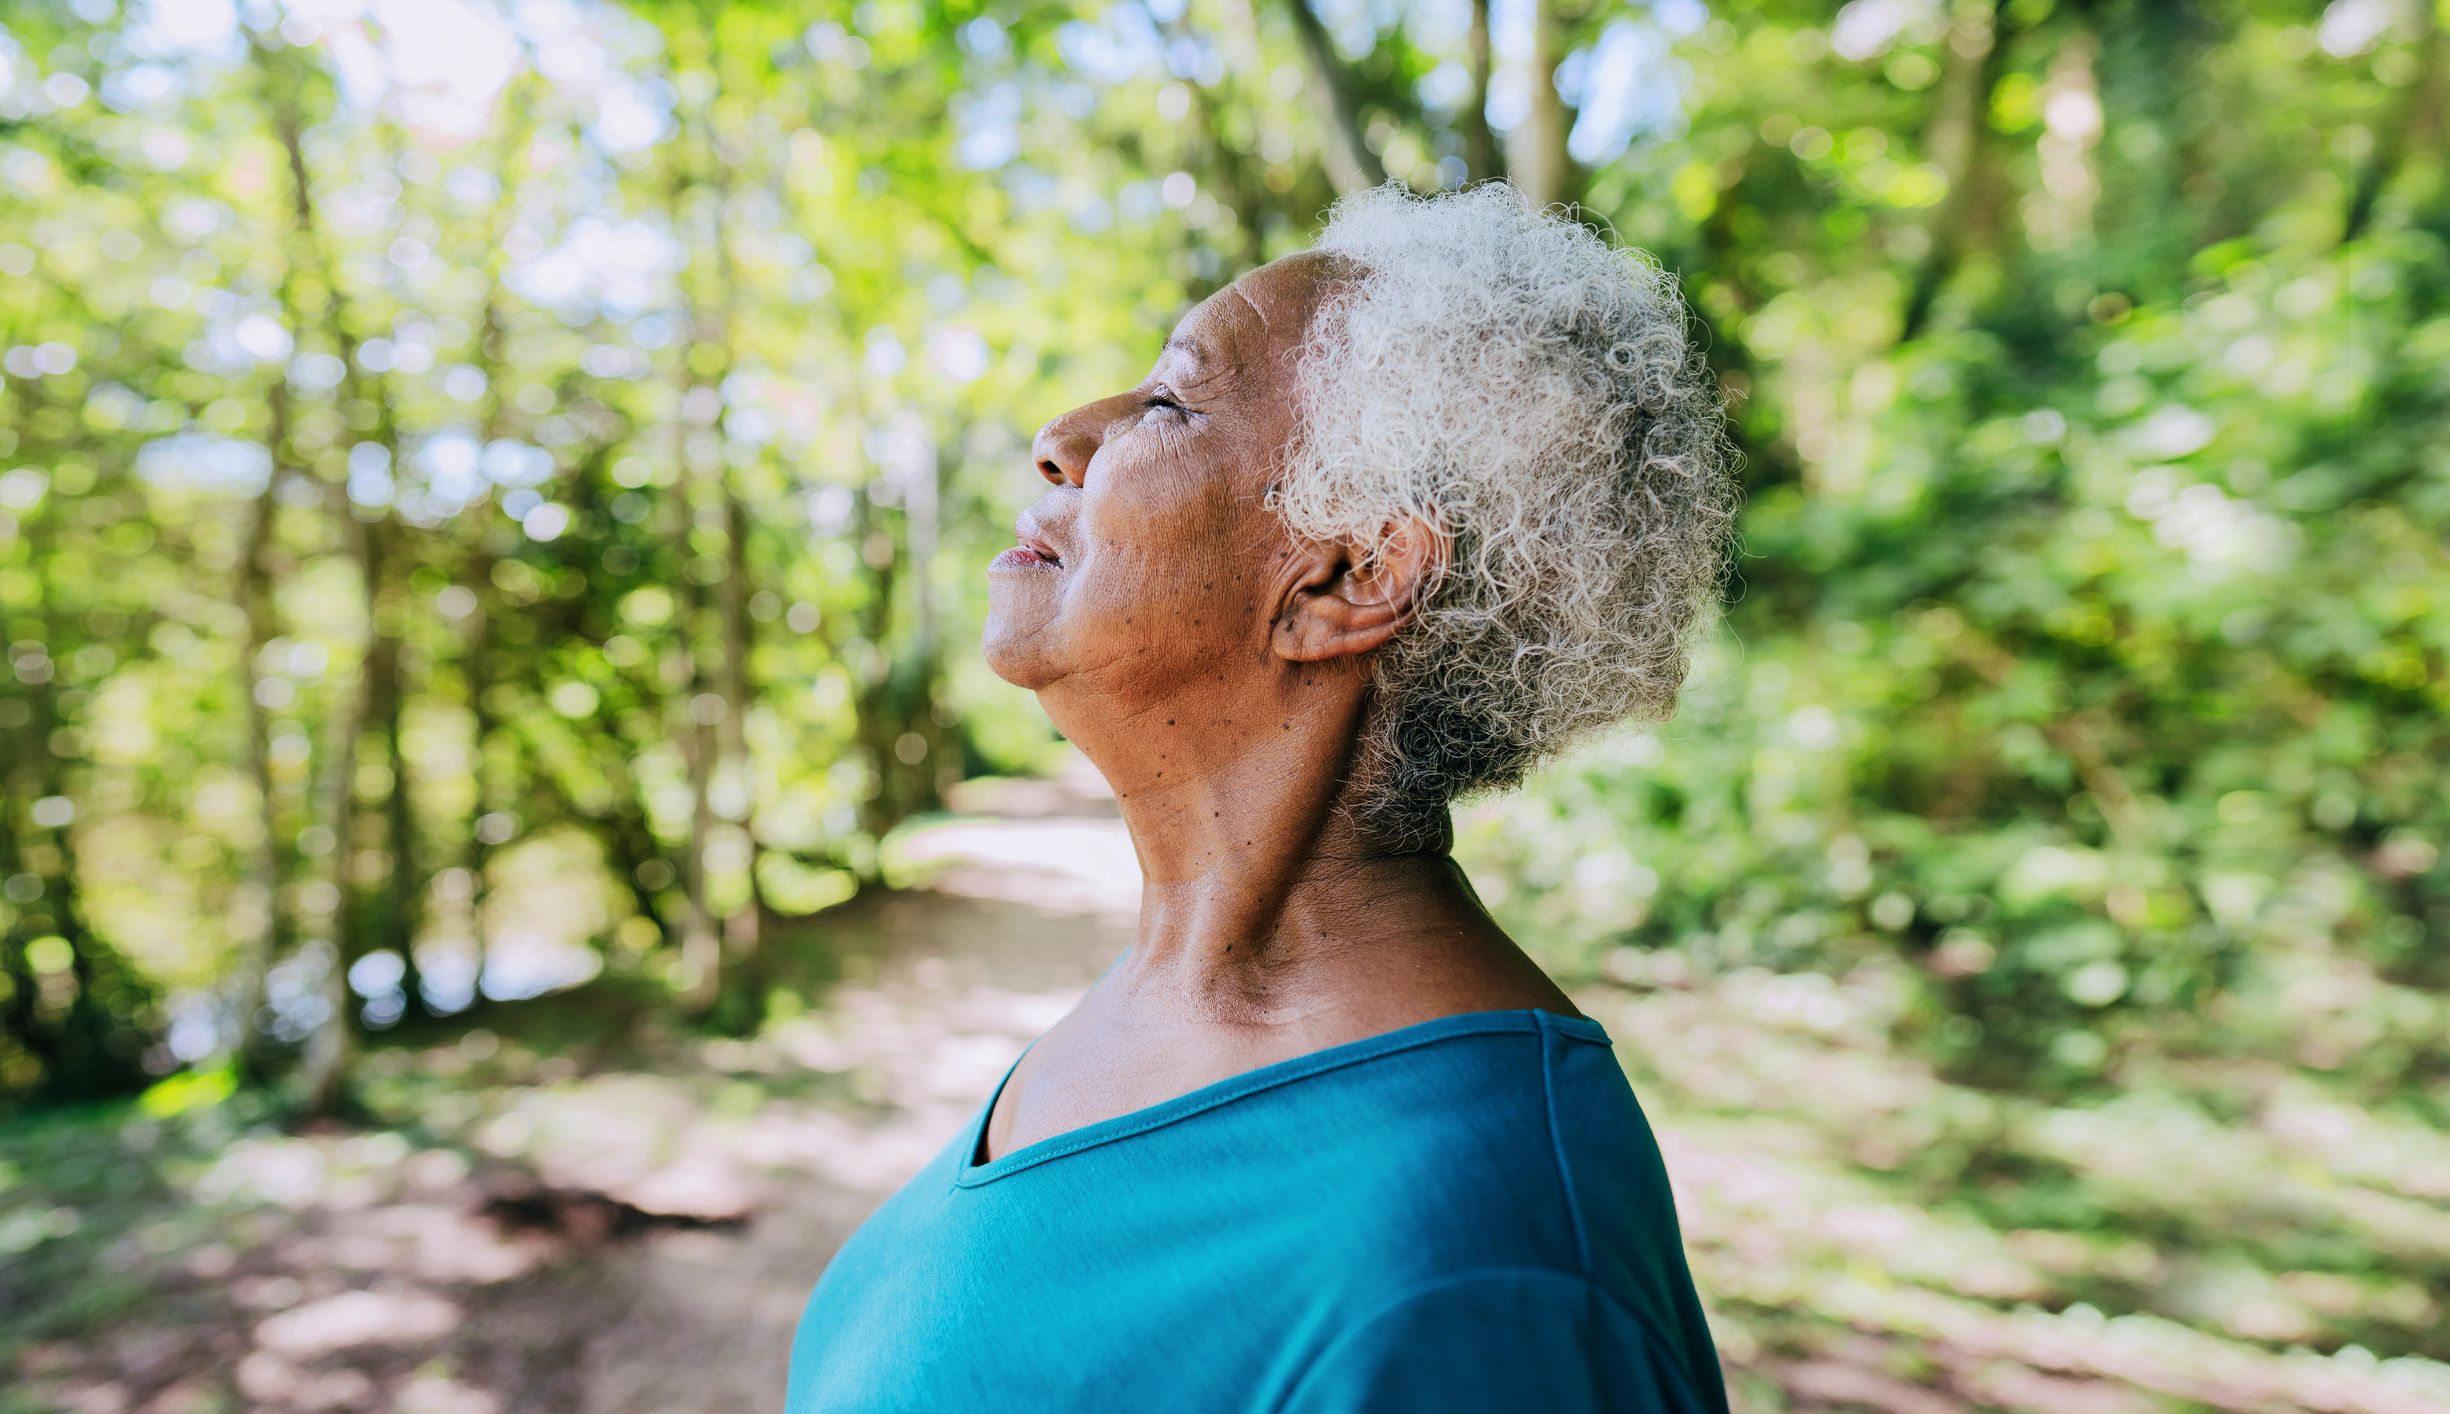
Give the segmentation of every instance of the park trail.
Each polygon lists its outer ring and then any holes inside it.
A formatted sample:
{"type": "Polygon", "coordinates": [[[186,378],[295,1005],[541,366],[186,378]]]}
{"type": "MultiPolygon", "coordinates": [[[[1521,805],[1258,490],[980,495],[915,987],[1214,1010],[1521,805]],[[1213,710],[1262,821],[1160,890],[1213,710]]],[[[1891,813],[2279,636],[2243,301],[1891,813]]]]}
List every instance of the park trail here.
{"type": "Polygon", "coordinates": [[[714,1046],[707,1063],[743,1074],[761,1096],[757,1110],[660,1172],[676,1224],[655,1223],[639,1239],[607,1243],[598,1255],[504,1289],[464,1330],[459,1379],[470,1391],[500,1391],[470,1407],[619,1414],[687,1414],[777,1409],[794,1329],[809,1291],[830,1256],[866,1216],[973,1116],[1025,1044],[1062,1016],[1130,940],[1140,890],[1136,860],[1101,782],[1083,772],[1050,782],[995,783],[960,802],[978,813],[917,831],[903,842],[906,861],[924,871],[925,887],[866,897],[826,917],[825,946],[840,949],[844,976],[800,1019],[751,1044],[714,1046]],[[806,1099],[766,1093],[760,1081],[776,1062],[820,1079],[806,1099]],[[688,1225],[697,1210],[746,1220],[688,1225]]]}
{"type": "Polygon", "coordinates": [[[970,783],[955,804],[964,812],[897,838],[897,865],[917,886],[868,893],[771,942],[775,971],[809,979],[801,1006],[748,1039],[691,1038],[646,1020],[594,1045],[531,1046],[532,1033],[605,1024],[585,990],[522,1003],[439,1045],[370,1051],[358,1078],[380,1127],[216,1127],[216,1111],[80,1134],[87,1171],[142,1170],[141,1197],[81,1210],[88,1236],[110,1217],[119,1235],[64,1299],[0,1284],[0,1320],[27,1306],[58,1330],[0,1365],[0,1414],[327,1414],[743,1414],[780,1408],[794,1326],[829,1257],[865,1217],[962,1127],[1029,1040],[1057,1020],[1130,940],[1139,872],[1109,795],[1084,765],[1052,781],[970,783]]]}

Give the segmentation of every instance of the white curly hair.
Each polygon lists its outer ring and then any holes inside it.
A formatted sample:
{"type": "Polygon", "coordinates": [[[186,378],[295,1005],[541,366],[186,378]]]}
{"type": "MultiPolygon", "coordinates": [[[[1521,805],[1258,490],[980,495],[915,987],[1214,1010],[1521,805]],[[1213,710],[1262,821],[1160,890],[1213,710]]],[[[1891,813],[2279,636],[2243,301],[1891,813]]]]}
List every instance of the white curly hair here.
{"type": "Polygon", "coordinates": [[[1393,183],[1346,197],[1332,208],[1317,248],[1342,258],[1349,272],[1322,306],[1299,353],[1297,426],[1271,500],[1296,534],[1361,546],[1366,559],[1408,518],[1436,528],[1448,546],[1412,622],[1380,651],[1355,787],[1361,816],[1405,839],[1437,834],[1456,796],[1516,784],[1531,767],[1579,737],[1615,721],[1669,717],[1688,667],[1688,644],[1720,596],[1738,497],[1720,397],[1691,332],[1675,280],[1644,252],[1615,246],[1564,212],[1535,211],[1512,186],[1496,182],[1422,198],[1393,183]]]}

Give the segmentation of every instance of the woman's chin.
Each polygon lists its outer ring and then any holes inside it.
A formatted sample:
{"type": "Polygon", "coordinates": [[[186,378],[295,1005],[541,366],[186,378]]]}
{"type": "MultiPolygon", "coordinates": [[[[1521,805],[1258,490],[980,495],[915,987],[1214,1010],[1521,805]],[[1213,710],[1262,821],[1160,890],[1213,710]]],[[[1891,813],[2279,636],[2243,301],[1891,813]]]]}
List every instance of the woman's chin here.
{"type": "Polygon", "coordinates": [[[996,603],[993,595],[982,636],[983,657],[988,667],[1006,682],[1034,692],[1060,675],[1049,664],[1047,625],[1041,619],[1015,611],[1017,606],[996,603]]]}

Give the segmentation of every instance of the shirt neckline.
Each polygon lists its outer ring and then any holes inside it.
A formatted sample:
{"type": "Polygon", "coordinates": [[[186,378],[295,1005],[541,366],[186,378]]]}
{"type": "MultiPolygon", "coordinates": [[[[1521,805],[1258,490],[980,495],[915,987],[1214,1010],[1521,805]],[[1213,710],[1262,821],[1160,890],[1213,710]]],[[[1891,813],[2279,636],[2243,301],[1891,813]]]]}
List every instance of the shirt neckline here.
{"type": "Polygon", "coordinates": [[[1276,1088],[1313,1076],[1457,1037],[1478,1034],[1555,1032],[1569,1039],[1605,1046],[1613,1044],[1600,1022],[1587,1016],[1567,1016],[1535,1007],[1450,1014],[1276,1062],[1196,1088],[1174,1098],[1025,1145],[982,1164],[974,1163],[983,1130],[1020,1060],[1016,1057],[964,1133],[957,1156],[955,1187],[975,1188],[1061,1157],[1163,1127],[1252,1094],[1276,1088]]]}

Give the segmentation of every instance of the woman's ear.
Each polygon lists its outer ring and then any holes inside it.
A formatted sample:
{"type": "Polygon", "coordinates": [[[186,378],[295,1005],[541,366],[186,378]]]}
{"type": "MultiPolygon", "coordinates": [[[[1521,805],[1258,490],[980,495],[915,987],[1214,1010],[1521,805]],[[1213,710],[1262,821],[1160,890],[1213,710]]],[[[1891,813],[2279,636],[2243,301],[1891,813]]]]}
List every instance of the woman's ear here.
{"type": "Polygon", "coordinates": [[[1392,524],[1373,555],[1337,542],[1310,542],[1295,553],[1290,579],[1274,624],[1270,646],[1279,658],[1296,662],[1315,662],[1365,654],[1384,644],[1416,615],[1435,577],[1443,571],[1449,549],[1447,538],[1424,518],[1410,517],[1392,524]]]}

